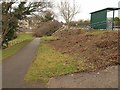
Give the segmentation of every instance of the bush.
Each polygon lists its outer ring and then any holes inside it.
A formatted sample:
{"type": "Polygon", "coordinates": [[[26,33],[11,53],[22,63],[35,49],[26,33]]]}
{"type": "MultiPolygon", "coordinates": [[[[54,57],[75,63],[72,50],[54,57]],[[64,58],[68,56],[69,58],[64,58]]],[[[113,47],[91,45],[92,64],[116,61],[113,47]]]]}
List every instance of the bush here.
{"type": "Polygon", "coordinates": [[[50,36],[51,35],[56,31],[63,25],[57,21],[47,21],[49,22],[45,22],[40,25],[35,31],[34,36],[39,37],[41,37],[45,35],[46,36],[50,36]]]}

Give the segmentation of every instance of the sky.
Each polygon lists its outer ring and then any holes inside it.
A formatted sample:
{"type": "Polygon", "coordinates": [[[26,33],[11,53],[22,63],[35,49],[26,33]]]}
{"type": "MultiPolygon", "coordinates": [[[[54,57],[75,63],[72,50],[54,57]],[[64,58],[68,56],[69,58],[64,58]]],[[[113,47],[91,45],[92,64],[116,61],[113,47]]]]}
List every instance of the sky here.
{"type": "MultiPolygon", "coordinates": [[[[118,7],[118,3],[120,0],[75,0],[76,7],[77,5],[79,8],[79,13],[72,19],[76,21],[83,19],[81,20],[90,20],[90,13],[95,11],[110,7],[116,7],[117,8],[118,7]]],[[[61,17],[58,9],[57,8],[58,4],[62,1],[65,1],[63,0],[46,0],[48,1],[52,1],[55,7],[54,6],[53,10],[56,15],[56,18],[57,20],[65,22],[63,18],[61,17]]],[[[42,0],[19,0],[22,1],[34,1],[37,2],[42,0]]],[[[73,0],[65,0],[67,1],[71,4],[73,4],[73,0]]],[[[118,16],[118,12],[116,10],[115,15],[116,16],[118,16]]],[[[112,12],[111,13],[110,11],[109,16],[111,16],[112,12]]],[[[8,0],[6,0],[8,1],[10,1],[8,0]]],[[[10,0],[11,1],[13,0],[10,0]]]]}
{"type": "MultiPolygon", "coordinates": [[[[90,13],[95,11],[110,7],[118,7],[118,3],[120,0],[75,0],[77,6],[81,7],[80,8],[79,14],[76,15],[73,20],[81,20],[79,19],[89,20],[90,18],[90,13]]],[[[52,0],[50,1],[54,2],[55,5],[58,5],[59,4],[61,0],[52,0]]],[[[56,9],[54,9],[54,12],[58,14],[57,15],[59,14],[58,10],[56,9]]],[[[58,20],[59,18],[59,21],[64,21],[61,17],[57,17],[58,20]]],[[[67,0],[72,4],[73,2],[73,0],[67,0]]],[[[118,16],[118,12],[115,12],[115,16],[118,16]]]]}

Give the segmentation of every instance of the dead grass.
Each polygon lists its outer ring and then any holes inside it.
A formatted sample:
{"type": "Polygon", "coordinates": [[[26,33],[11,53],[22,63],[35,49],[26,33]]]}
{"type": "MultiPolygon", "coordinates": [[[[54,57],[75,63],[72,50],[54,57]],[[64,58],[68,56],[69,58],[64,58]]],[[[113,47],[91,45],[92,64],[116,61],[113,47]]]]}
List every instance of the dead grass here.
{"type": "Polygon", "coordinates": [[[109,66],[117,65],[119,64],[118,59],[118,31],[104,30],[93,30],[89,31],[81,30],[65,30],[56,33],[53,35],[59,37],[59,40],[49,42],[49,44],[55,48],[58,51],[62,53],[67,54],[73,55],[77,53],[78,55],[79,53],[78,58],[83,58],[87,63],[91,64],[91,63],[95,66],[95,70],[104,69],[109,66]]]}
{"type": "Polygon", "coordinates": [[[28,82],[36,82],[40,80],[41,80],[46,83],[48,82],[49,78],[62,75],[69,74],[77,72],[94,71],[105,68],[109,66],[117,65],[118,63],[117,56],[118,56],[117,52],[118,46],[118,36],[117,38],[118,33],[115,31],[89,31],[73,30],[75,31],[69,30],[65,30],[54,34],[54,36],[59,37],[59,39],[55,39],[54,37],[42,37],[42,40],[47,41],[40,44],[38,51],[37,56],[31,67],[26,75],[25,80],[28,82]]]}

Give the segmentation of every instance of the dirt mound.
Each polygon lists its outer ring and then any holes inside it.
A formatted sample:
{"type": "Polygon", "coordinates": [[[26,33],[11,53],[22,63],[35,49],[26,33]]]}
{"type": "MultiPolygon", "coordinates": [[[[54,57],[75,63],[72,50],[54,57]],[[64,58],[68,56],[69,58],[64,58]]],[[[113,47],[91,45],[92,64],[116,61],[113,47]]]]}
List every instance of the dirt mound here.
{"type": "Polygon", "coordinates": [[[93,64],[95,67],[95,69],[94,70],[106,68],[108,66],[117,65],[119,64],[118,59],[118,32],[116,31],[94,31],[72,30],[66,30],[62,31],[59,31],[53,35],[59,37],[59,39],[55,41],[50,42],[49,41],[50,45],[54,46],[56,50],[58,50],[64,54],[65,53],[73,55],[73,54],[77,55],[78,58],[81,58],[85,60],[89,65],[93,64]]]}

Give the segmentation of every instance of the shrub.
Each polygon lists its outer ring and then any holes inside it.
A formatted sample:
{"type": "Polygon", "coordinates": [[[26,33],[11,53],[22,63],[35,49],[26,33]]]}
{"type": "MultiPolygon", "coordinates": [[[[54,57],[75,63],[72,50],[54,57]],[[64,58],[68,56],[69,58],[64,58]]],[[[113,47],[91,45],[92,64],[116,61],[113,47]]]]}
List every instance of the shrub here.
{"type": "Polygon", "coordinates": [[[57,21],[53,20],[55,21],[50,21],[42,23],[35,31],[34,34],[34,36],[39,37],[41,37],[45,35],[50,36],[51,35],[56,31],[63,25],[57,21]]]}

